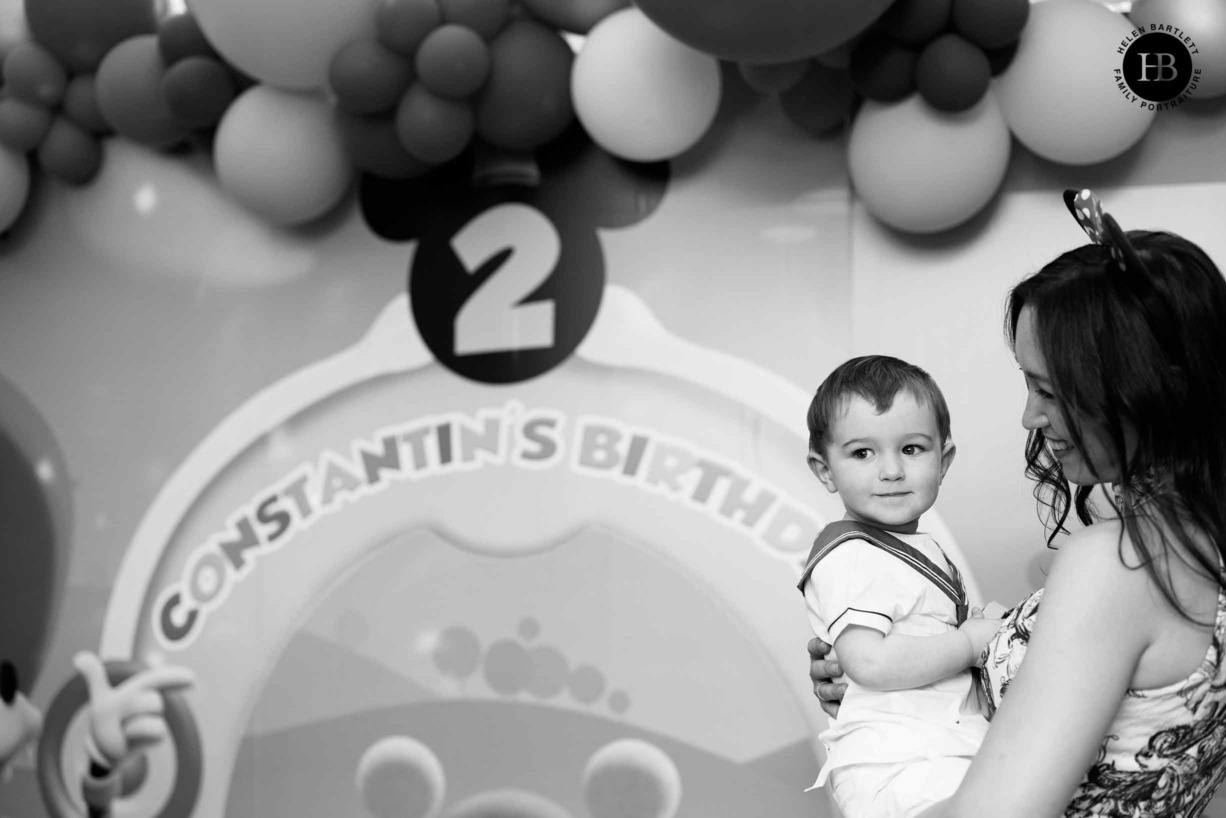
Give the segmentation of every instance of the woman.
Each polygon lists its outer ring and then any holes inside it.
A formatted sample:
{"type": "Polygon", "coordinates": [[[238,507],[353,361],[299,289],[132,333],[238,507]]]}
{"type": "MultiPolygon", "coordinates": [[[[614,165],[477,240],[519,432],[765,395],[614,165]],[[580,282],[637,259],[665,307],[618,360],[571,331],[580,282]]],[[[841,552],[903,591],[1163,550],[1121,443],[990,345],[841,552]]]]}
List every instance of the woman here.
{"type": "MultiPolygon", "coordinates": [[[[1088,191],[1067,191],[1066,203],[1095,242],[1064,254],[1012,289],[1005,330],[1029,390],[1021,422],[1029,432],[1026,473],[1037,481],[1035,494],[1048,516],[1050,540],[1062,531],[1071,507],[1086,527],[1070,535],[1058,550],[1045,586],[1013,609],[984,653],[983,685],[994,710],[986,738],[957,792],[924,816],[1198,816],[1226,773],[1226,595],[1223,580],[1226,551],[1226,395],[1226,283],[1212,261],[1194,244],[1166,232],[1122,231],[1088,191]],[[1111,486],[1111,502],[1091,505],[1093,488],[1111,486]]],[[[822,659],[829,646],[810,642],[814,689],[828,713],[837,713],[837,664],[822,659]]]]}

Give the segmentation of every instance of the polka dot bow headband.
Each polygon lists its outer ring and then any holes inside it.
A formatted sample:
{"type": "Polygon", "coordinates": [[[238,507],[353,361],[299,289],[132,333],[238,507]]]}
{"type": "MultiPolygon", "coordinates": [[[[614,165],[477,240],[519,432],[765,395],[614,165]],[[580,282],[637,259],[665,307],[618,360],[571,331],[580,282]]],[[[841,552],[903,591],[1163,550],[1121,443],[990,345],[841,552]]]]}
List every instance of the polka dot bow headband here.
{"type": "Polygon", "coordinates": [[[1144,271],[1145,267],[1129,242],[1124,232],[1112,216],[1104,212],[1101,201],[1092,191],[1085,189],[1078,191],[1066,188],[1063,195],[1067,207],[1092,241],[1107,248],[1114,260],[1122,271],[1133,270],[1144,271]]]}

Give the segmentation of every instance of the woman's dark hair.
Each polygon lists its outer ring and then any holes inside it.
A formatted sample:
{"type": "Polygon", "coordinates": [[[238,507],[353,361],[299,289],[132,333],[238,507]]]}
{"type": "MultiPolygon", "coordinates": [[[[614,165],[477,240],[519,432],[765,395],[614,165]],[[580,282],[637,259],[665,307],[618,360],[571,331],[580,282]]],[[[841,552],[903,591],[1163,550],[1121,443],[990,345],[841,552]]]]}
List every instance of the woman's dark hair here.
{"type": "MultiPolygon", "coordinates": [[[[1066,252],[1014,287],[1008,297],[1005,331],[1012,346],[1022,310],[1032,306],[1035,335],[1058,406],[1068,422],[1073,444],[1082,450],[1083,430],[1093,426],[1122,468],[1117,485],[1123,532],[1127,532],[1145,568],[1174,608],[1190,619],[1174,594],[1164,554],[1183,559],[1205,576],[1224,582],[1220,560],[1226,560],[1226,385],[1226,281],[1209,257],[1195,244],[1167,232],[1131,231],[1125,233],[1141,264],[1121,269],[1103,245],[1091,244],[1066,252]],[[1130,453],[1124,430],[1135,436],[1130,453]],[[1203,547],[1206,539],[1217,553],[1203,547]]],[[[1064,528],[1071,506],[1084,525],[1099,517],[1090,500],[1093,486],[1079,486],[1074,494],[1058,462],[1047,450],[1042,429],[1031,431],[1026,448],[1026,474],[1036,481],[1034,493],[1048,529],[1048,546],[1064,528]]]]}

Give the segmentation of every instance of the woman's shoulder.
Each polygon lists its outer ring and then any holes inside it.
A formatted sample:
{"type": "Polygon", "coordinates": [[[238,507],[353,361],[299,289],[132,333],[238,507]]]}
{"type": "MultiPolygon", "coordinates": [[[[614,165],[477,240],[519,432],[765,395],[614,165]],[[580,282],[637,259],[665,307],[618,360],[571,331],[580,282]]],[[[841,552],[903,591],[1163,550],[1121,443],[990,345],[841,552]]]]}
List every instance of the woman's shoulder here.
{"type": "Polygon", "coordinates": [[[1057,548],[1052,564],[1052,571],[1092,571],[1100,575],[1104,573],[1128,572],[1140,566],[1139,556],[1125,528],[1119,520],[1105,520],[1085,527],[1070,534],[1057,548]]]}

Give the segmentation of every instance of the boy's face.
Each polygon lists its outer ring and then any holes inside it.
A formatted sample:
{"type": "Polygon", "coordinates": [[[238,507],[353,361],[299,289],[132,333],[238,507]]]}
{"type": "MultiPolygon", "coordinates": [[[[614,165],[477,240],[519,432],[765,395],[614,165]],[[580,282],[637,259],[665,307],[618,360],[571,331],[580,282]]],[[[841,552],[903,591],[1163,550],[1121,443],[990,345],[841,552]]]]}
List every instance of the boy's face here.
{"type": "Polygon", "coordinates": [[[842,414],[833,425],[825,452],[810,452],[809,463],[815,474],[830,492],[839,494],[850,518],[893,531],[911,533],[916,532],[918,517],[934,504],[943,477],[954,457],[955,449],[951,441],[943,445],[934,412],[905,390],[896,395],[890,409],[878,415],[872,404],[858,395],[849,396],[842,414]]]}

